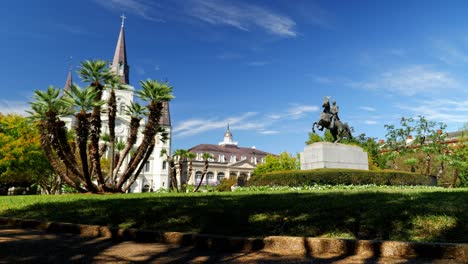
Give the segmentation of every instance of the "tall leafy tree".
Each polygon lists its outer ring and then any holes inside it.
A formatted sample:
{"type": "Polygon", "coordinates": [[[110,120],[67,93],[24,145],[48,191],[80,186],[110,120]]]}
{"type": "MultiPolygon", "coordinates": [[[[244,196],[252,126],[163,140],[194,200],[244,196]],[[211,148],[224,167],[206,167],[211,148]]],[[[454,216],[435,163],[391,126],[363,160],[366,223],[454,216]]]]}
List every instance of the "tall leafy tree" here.
{"type": "Polygon", "coordinates": [[[29,186],[32,184],[38,184],[41,186],[45,186],[43,183],[53,176],[53,171],[41,148],[41,140],[39,132],[36,127],[30,125],[30,120],[19,115],[11,115],[13,114],[4,115],[0,113],[0,185],[16,185],[29,186]]]}
{"type": "Polygon", "coordinates": [[[265,162],[261,164],[257,165],[253,172],[254,175],[264,174],[265,173],[277,171],[283,171],[296,170],[300,168],[299,160],[297,158],[286,152],[282,152],[279,156],[267,155],[265,158],[265,162]]]}

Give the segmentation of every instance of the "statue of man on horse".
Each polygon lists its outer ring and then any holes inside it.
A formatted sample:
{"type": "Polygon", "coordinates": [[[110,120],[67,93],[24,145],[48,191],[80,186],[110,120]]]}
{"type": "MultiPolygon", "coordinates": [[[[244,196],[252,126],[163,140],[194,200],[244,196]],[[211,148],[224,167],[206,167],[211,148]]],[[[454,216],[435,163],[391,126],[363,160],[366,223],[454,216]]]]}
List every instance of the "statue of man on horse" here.
{"type": "Polygon", "coordinates": [[[334,139],[335,143],[340,141],[344,137],[352,139],[351,131],[347,123],[342,123],[338,115],[339,108],[336,104],[335,99],[330,107],[330,103],[329,98],[330,97],[326,96],[322,105],[324,111],[320,115],[319,121],[313,123],[312,130],[315,134],[315,126],[321,131],[326,128],[330,131],[334,139]]]}

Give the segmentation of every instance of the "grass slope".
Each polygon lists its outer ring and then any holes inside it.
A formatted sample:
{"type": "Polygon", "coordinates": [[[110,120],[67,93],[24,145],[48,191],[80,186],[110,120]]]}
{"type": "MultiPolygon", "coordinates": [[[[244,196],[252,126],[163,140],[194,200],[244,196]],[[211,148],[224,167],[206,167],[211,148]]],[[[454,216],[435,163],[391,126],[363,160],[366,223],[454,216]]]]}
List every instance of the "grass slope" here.
{"type": "Polygon", "coordinates": [[[377,188],[370,190],[326,190],[322,191],[223,193],[175,194],[146,193],[142,194],[102,195],[21,196],[0,197],[0,216],[42,220],[159,230],[242,236],[262,236],[277,235],[310,236],[413,241],[468,242],[468,189],[419,189],[401,190],[377,188]]]}

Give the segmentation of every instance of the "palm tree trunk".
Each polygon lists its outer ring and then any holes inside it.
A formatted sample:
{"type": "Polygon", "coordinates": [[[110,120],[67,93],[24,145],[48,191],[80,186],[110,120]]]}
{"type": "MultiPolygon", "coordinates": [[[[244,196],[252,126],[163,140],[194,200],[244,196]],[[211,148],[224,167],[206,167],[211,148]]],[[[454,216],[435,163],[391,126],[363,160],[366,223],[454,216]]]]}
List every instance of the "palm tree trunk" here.
{"type": "Polygon", "coordinates": [[[128,182],[126,186],[123,190],[124,193],[127,192],[127,191],[136,180],[138,177],[141,171],[144,167],[147,161],[153,152],[155,145],[155,141],[153,138],[153,140],[145,155],[145,156],[137,170],[130,180],[128,182]]]}
{"type": "Polygon", "coordinates": [[[65,170],[63,166],[60,166],[57,162],[57,160],[53,153],[48,135],[45,130],[44,126],[40,124],[40,127],[41,145],[44,151],[46,157],[55,171],[59,173],[61,178],[68,184],[80,192],[84,193],[88,191],[80,187],[80,178],[72,173],[74,180],[68,177],[68,175],[65,170]]]}
{"type": "Polygon", "coordinates": [[[140,125],[140,119],[138,118],[132,118],[130,122],[130,134],[127,140],[125,149],[123,150],[119,160],[116,165],[113,172],[114,177],[113,179],[113,183],[115,183],[119,171],[125,159],[130,152],[137,140],[138,129],[140,125]]]}
{"type": "Polygon", "coordinates": [[[110,143],[110,162],[109,179],[114,179],[113,172],[115,165],[115,130],[116,108],[116,99],[115,92],[112,88],[110,94],[110,96],[108,102],[108,123],[109,127],[110,143]]]}
{"type": "Polygon", "coordinates": [[[203,180],[208,171],[209,164],[208,160],[205,160],[204,168],[201,179],[196,188],[194,191],[195,192],[197,192],[198,191],[200,187],[203,182],[203,180]]]}
{"type": "Polygon", "coordinates": [[[147,108],[149,112],[148,121],[146,125],[143,133],[144,137],[135,154],[131,159],[127,168],[121,177],[117,185],[118,189],[122,188],[123,185],[135,171],[142,160],[147,150],[150,146],[152,141],[156,135],[159,127],[158,123],[161,117],[162,102],[151,102],[147,108]]]}
{"type": "Polygon", "coordinates": [[[78,146],[80,159],[82,164],[83,174],[86,184],[88,190],[92,192],[97,192],[96,188],[92,182],[90,171],[88,163],[87,146],[89,123],[88,116],[85,112],[81,112],[76,115],[77,121],[77,125],[76,129],[78,146]]]}

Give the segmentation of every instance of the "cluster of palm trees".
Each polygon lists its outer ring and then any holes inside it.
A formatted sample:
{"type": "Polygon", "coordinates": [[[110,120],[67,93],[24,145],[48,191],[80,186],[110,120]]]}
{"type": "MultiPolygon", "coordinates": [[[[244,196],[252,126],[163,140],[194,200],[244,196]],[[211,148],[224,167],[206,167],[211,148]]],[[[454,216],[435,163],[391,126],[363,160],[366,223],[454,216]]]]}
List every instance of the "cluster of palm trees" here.
{"type": "MultiPolygon", "coordinates": [[[[170,188],[174,191],[179,192],[187,192],[187,186],[193,171],[193,160],[196,156],[196,154],[184,149],[178,149],[173,152],[172,157],[164,148],[159,155],[166,156],[166,159],[169,166],[170,188]],[[185,168],[188,176],[184,177],[183,174],[185,168]],[[180,181],[180,186],[177,179],[177,175],[179,175],[180,181]]],[[[201,178],[194,190],[194,192],[198,192],[204,178],[208,171],[209,166],[209,162],[213,157],[213,155],[209,153],[203,153],[202,158],[204,161],[204,166],[201,178]]]]}
{"type": "Polygon", "coordinates": [[[126,89],[130,87],[121,83],[120,78],[113,73],[104,61],[95,60],[82,62],[78,71],[82,81],[89,84],[85,89],[74,84],[65,92],[52,86],[44,91],[36,90],[34,94],[34,100],[31,104],[31,118],[37,122],[41,136],[41,144],[48,159],[54,169],[60,176],[63,181],[80,192],[100,193],[105,192],[126,192],[136,180],[154,149],[156,135],[160,136],[162,141],[167,140],[167,134],[159,123],[162,113],[164,103],[168,102],[173,98],[171,86],[166,82],[160,82],[153,80],[140,81],[141,89],[135,93],[142,100],[148,104],[144,107],[137,103],[128,104],[126,113],[131,117],[130,126],[130,132],[125,143],[116,140],[115,131],[115,125],[117,109],[115,90],[126,89]],[[75,134],[71,138],[62,118],[71,115],[75,116],[76,122],[71,132],[75,134]],[[101,135],[101,115],[105,111],[108,116],[109,134],[101,135]],[[142,142],[139,146],[135,146],[141,119],[145,119],[142,142]],[[109,147],[110,159],[108,170],[101,167],[102,157],[107,150],[107,143],[109,147]],[[106,102],[102,100],[103,91],[108,90],[109,96],[106,102]],[[122,168],[124,159],[130,155],[130,160],[126,167],[122,168]]]}

